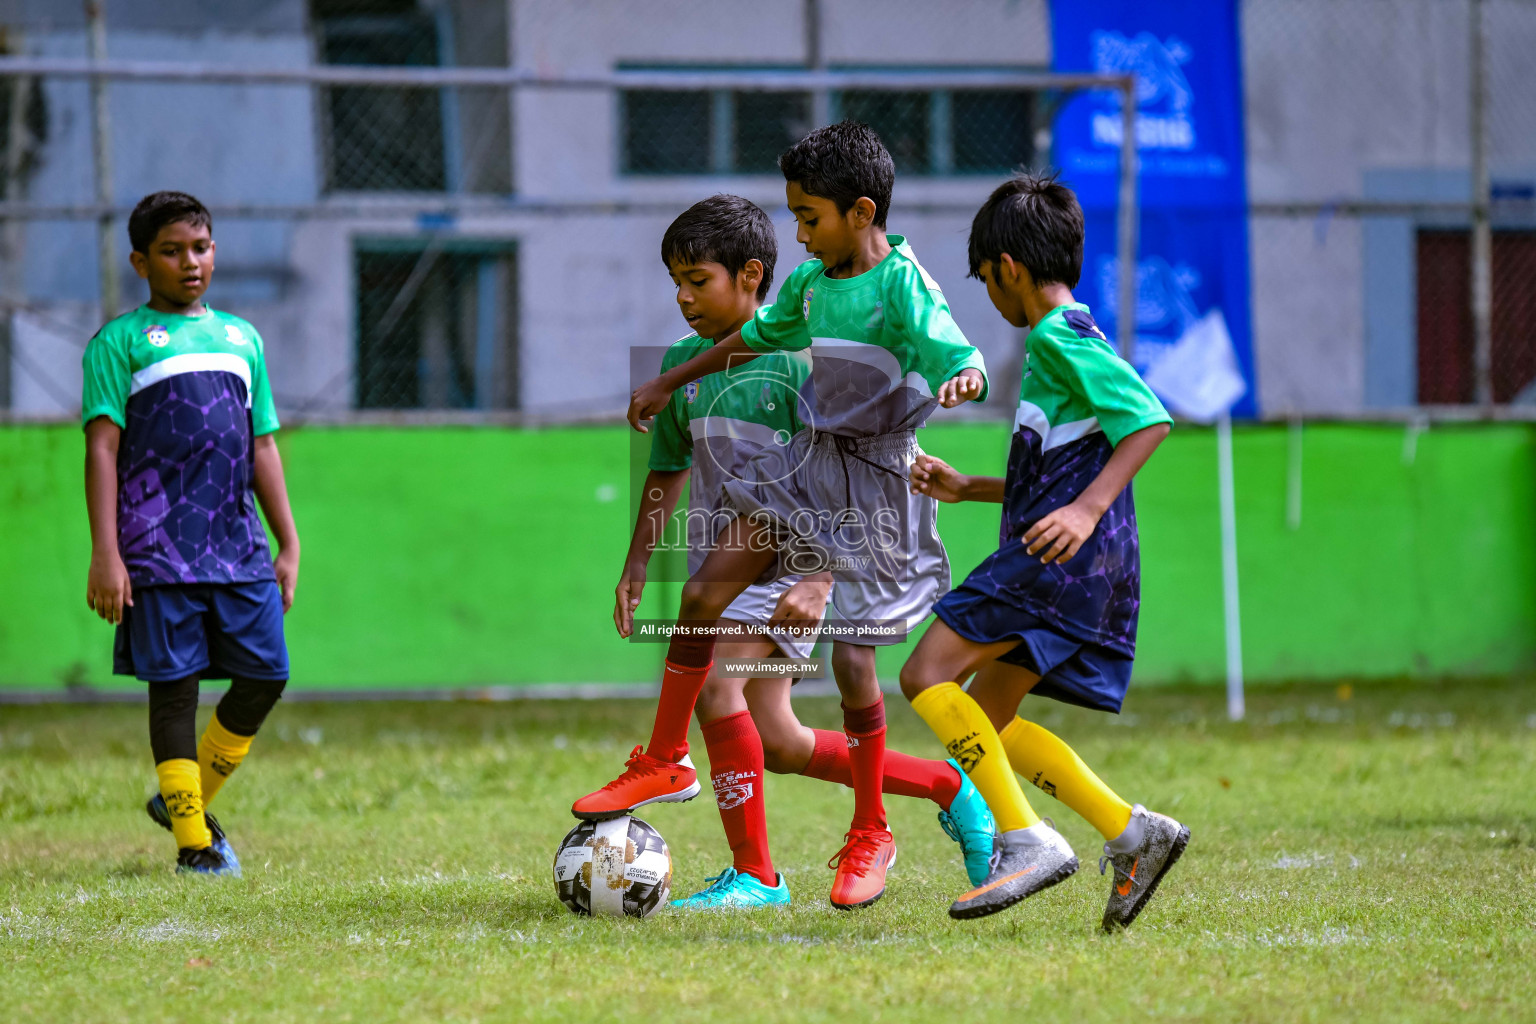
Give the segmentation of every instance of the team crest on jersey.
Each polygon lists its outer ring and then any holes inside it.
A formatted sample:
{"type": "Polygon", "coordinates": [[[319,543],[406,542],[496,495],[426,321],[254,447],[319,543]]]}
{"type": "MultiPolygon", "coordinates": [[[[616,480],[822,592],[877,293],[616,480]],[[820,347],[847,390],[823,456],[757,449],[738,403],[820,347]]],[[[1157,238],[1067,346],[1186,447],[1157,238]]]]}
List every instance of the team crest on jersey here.
{"type": "Polygon", "coordinates": [[[150,325],[141,332],[149,343],[156,347],[165,347],[170,340],[167,328],[163,325],[150,325]]]}
{"type": "Polygon", "coordinates": [[[225,329],[226,339],[229,343],[239,345],[246,344],[247,340],[239,327],[233,324],[226,324],[225,329]]]}
{"type": "Polygon", "coordinates": [[[802,313],[804,318],[808,323],[811,303],[814,293],[814,289],[807,289],[803,301],[802,313]]]}
{"type": "Polygon", "coordinates": [[[684,388],[685,399],[688,404],[692,404],[698,396],[699,388],[699,381],[695,380],[687,383],[684,388]]]}

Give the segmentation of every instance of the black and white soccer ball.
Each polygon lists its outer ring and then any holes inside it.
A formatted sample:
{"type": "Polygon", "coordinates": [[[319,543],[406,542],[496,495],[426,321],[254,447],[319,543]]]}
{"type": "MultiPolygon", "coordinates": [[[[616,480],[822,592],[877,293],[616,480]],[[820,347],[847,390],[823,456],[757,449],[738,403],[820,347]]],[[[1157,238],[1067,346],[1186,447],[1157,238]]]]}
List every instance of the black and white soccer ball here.
{"type": "Polygon", "coordinates": [[[555,856],[553,870],[557,893],[562,903],[574,913],[583,915],[647,917],[663,905],[670,895],[672,864],[669,849],[660,834],[642,819],[624,816],[604,821],[581,821],[564,837],[555,856]]]}

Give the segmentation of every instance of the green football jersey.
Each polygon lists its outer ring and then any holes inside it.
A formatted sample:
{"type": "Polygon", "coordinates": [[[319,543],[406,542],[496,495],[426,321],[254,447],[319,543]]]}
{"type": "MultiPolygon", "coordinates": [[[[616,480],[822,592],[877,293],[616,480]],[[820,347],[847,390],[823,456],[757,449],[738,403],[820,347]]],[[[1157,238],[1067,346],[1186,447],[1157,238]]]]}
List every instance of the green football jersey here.
{"type": "Polygon", "coordinates": [[[941,289],[921,266],[903,236],[887,235],[893,250],[870,271],[850,278],[828,278],[821,260],[808,260],[795,269],[781,287],[774,303],[759,310],[741,331],[745,344],[759,352],[812,350],[812,374],[802,392],[815,430],[855,436],[870,436],[919,428],[937,404],[936,394],[942,384],[968,367],[982,372],[985,398],[985,366],[981,353],[968,342],[953,319],[941,289]]]}
{"type": "Polygon", "coordinates": [[[88,344],[83,360],[82,423],[106,416],[121,428],[118,463],[118,546],[134,585],[253,582],[274,579],[266,536],[252,501],[254,438],[278,429],[259,333],[243,319],[209,309],[198,317],[158,312],[144,305],[105,324],[88,344]]]}
{"type": "Polygon", "coordinates": [[[1028,427],[1039,435],[1044,452],[1099,430],[1114,447],[1127,435],[1157,423],[1173,422],[1160,401],[1135,371],[1109,343],[1084,304],[1072,303],[1055,308],[1033,327],[1025,340],[1026,354],[1015,428],[1028,427]]]}
{"type": "MultiPolygon", "coordinates": [[[[649,468],[660,472],[691,469],[688,531],[690,573],[698,570],[718,525],[716,514],[721,508],[725,481],[743,478],[754,455],[764,449],[783,448],[803,425],[800,391],[811,371],[809,354],[784,352],[765,355],[691,382],[675,392],[652,425],[649,468]]],[[[694,334],[671,345],[663,360],[663,373],[707,350],[713,343],[694,334]]]]}
{"type": "Polygon", "coordinates": [[[1132,487],[1127,485],[1113,500],[1072,560],[1045,564],[1027,552],[1020,539],[1045,516],[1076,501],[1103,471],[1118,444],[1131,433],[1171,419],[1161,404],[1128,363],[1112,349],[1085,304],[1073,303],[1054,308],[1026,337],[1026,361],[1005,480],[998,550],[982,562],[958,589],[1028,613],[1020,622],[1038,622],[1071,639],[1101,646],[1123,657],[1133,657],[1140,600],[1139,542],[1132,487]]]}

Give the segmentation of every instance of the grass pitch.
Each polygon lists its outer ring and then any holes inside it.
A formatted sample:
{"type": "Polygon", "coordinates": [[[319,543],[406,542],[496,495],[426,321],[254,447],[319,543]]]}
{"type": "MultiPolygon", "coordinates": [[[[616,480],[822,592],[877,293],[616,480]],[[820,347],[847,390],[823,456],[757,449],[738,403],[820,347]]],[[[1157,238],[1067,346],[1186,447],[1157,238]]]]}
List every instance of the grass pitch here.
{"type": "MultiPolygon", "coordinates": [[[[1536,987],[1536,685],[1513,683],[1266,689],[1251,695],[1249,723],[1226,724],[1218,692],[1135,691],[1121,719],[1028,700],[1025,711],[1064,736],[1121,792],[1190,823],[1192,845],[1129,933],[1104,937],[1096,929],[1109,882],[1094,870],[1100,839],[1068,809],[1028,789],[1076,847],[1084,869],[1063,885],[983,922],[950,922],[944,908],[966,886],[956,847],[943,836],[927,803],[888,799],[902,855],[885,899],[865,912],[841,913],[828,907],[826,857],[838,849],[852,794],[809,779],[772,777],[767,788],[775,853],[796,897],[793,910],[728,916],[664,913],[648,921],[578,920],[554,899],[549,860],[570,824],[568,801],[613,775],[650,720],[648,701],[281,706],[215,807],[245,863],[243,880],[213,882],[172,876],[173,844],[140,810],[153,779],[141,707],[0,707],[0,1016],[13,1021],[781,1020],[1359,1020],[1530,1019],[1536,987]]],[[[672,846],[675,892],[689,893],[730,858],[708,799],[647,814],[672,846]]],[[[892,743],[905,751],[933,752],[937,745],[899,697],[891,698],[892,743]]],[[[802,701],[807,722],[835,726],[835,700],[802,701]]]]}

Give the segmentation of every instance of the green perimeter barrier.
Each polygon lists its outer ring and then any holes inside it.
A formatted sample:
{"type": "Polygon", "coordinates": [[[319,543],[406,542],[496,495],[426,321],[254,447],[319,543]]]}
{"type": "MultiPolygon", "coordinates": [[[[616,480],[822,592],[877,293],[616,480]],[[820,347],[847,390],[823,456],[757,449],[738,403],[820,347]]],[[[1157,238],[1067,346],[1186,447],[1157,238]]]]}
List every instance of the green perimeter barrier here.
{"type": "MultiPolygon", "coordinates": [[[[623,427],[543,429],[309,427],[278,435],[304,548],[297,602],[286,623],[296,687],[307,689],[655,681],[664,647],[620,641],[611,622],[613,592],[630,532],[631,444],[623,427]]],[[[1245,665],[1250,681],[1512,673],[1536,667],[1536,428],[1529,424],[1439,425],[1415,437],[1403,426],[1320,424],[1303,428],[1301,524],[1287,526],[1287,427],[1268,425],[1236,428],[1235,469],[1245,665]]],[[[137,687],[110,674],[111,630],[84,606],[89,541],[82,495],[83,437],[74,426],[0,428],[0,688],[137,687]]],[[[1143,558],[1143,604],[1136,675],[1139,683],[1219,682],[1224,668],[1214,433],[1180,425],[1136,482],[1143,558]]],[[[1002,472],[1008,441],[1006,425],[933,425],[920,435],[925,448],[969,472],[1002,472]]],[[[958,579],[996,544],[997,506],[943,506],[938,520],[958,579]]],[[[678,583],[651,583],[639,615],[659,618],[676,605],[678,583]]],[[[881,674],[893,679],[910,644],[882,651],[881,674]]]]}

